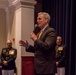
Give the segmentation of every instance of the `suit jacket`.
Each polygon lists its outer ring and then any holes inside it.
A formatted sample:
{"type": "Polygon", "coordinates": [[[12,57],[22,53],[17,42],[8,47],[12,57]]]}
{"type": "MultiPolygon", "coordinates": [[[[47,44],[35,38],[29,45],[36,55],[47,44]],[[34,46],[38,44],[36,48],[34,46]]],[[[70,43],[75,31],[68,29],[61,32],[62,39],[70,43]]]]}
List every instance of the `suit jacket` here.
{"type": "Polygon", "coordinates": [[[62,44],[58,46],[56,46],[56,61],[60,63],[59,64],[57,67],[65,67],[66,59],[66,46],[62,44]]]}
{"type": "Polygon", "coordinates": [[[25,50],[29,52],[34,52],[35,56],[34,57],[34,63],[35,71],[39,74],[51,74],[55,73],[56,68],[55,63],[56,62],[55,59],[55,47],[56,43],[55,45],[56,39],[56,33],[54,29],[49,27],[50,26],[46,27],[41,36],[41,37],[34,42],[34,46],[32,46],[30,45],[28,49],[25,50]]]}

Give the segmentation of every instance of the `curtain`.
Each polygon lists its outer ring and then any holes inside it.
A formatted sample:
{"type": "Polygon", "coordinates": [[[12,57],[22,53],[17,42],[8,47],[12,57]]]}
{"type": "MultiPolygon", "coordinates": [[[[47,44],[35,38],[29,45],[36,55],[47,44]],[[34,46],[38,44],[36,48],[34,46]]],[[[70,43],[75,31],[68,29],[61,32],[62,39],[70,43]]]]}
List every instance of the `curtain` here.
{"type": "Polygon", "coordinates": [[[64,43],[67,47],[67,52],[66,50],[67,54],[67,60],[66,64],[67,62],[66,67],[66,75],[76,75],[76,71],[75,73],[76,67],[76,63],[75,58],[76,60],[75,56],[76,58],[75,52],[76,54],[76,32],[74,23],[75,21],[74,22],[75,15],[74,10],[75,12],[75,7],[74,2],[75,4],[74,0],[42,0],[42,11],[47,12],[51,15],[51,19],[50,26],[56,29],[57,35],[60,35],[63,39],[63,45],[64,43]]]}

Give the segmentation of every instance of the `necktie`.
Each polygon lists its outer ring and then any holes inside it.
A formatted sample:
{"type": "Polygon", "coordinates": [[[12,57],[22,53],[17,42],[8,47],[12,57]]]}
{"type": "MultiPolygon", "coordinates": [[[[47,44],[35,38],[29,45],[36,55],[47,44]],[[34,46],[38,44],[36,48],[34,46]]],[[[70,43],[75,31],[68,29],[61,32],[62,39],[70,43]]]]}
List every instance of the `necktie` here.
{"type": "Polygon", "coordinates": [[[39,33],[38,38],[39,39],[42,34],[42,29],[39,33]]]}

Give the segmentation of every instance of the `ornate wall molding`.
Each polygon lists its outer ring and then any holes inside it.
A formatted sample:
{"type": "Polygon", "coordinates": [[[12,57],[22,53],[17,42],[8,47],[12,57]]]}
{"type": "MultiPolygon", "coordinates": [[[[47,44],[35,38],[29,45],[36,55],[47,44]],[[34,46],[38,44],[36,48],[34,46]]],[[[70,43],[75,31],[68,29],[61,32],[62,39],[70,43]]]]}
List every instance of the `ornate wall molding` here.
{"type": "Polygon", "coordinates": [[[36,1],[32,0],[15,0],[13,1],[12,2],[12,6],[13,4],[16,8],[17,9],[21,7],[28,8],[34,8],[34,6],[36,3],[36,1]]]}

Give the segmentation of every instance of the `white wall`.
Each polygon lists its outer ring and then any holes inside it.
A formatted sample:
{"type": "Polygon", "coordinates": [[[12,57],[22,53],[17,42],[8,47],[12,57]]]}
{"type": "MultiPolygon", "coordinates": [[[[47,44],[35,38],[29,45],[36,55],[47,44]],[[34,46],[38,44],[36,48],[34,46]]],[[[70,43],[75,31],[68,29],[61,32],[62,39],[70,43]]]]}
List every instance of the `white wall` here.
{"type": "Polygon", "coordinates": [[[4,9],[0,9],[0,51],[1,53],[1,49],[6,46],[5,41],[6,43],[6,14],[4,9]]]}

